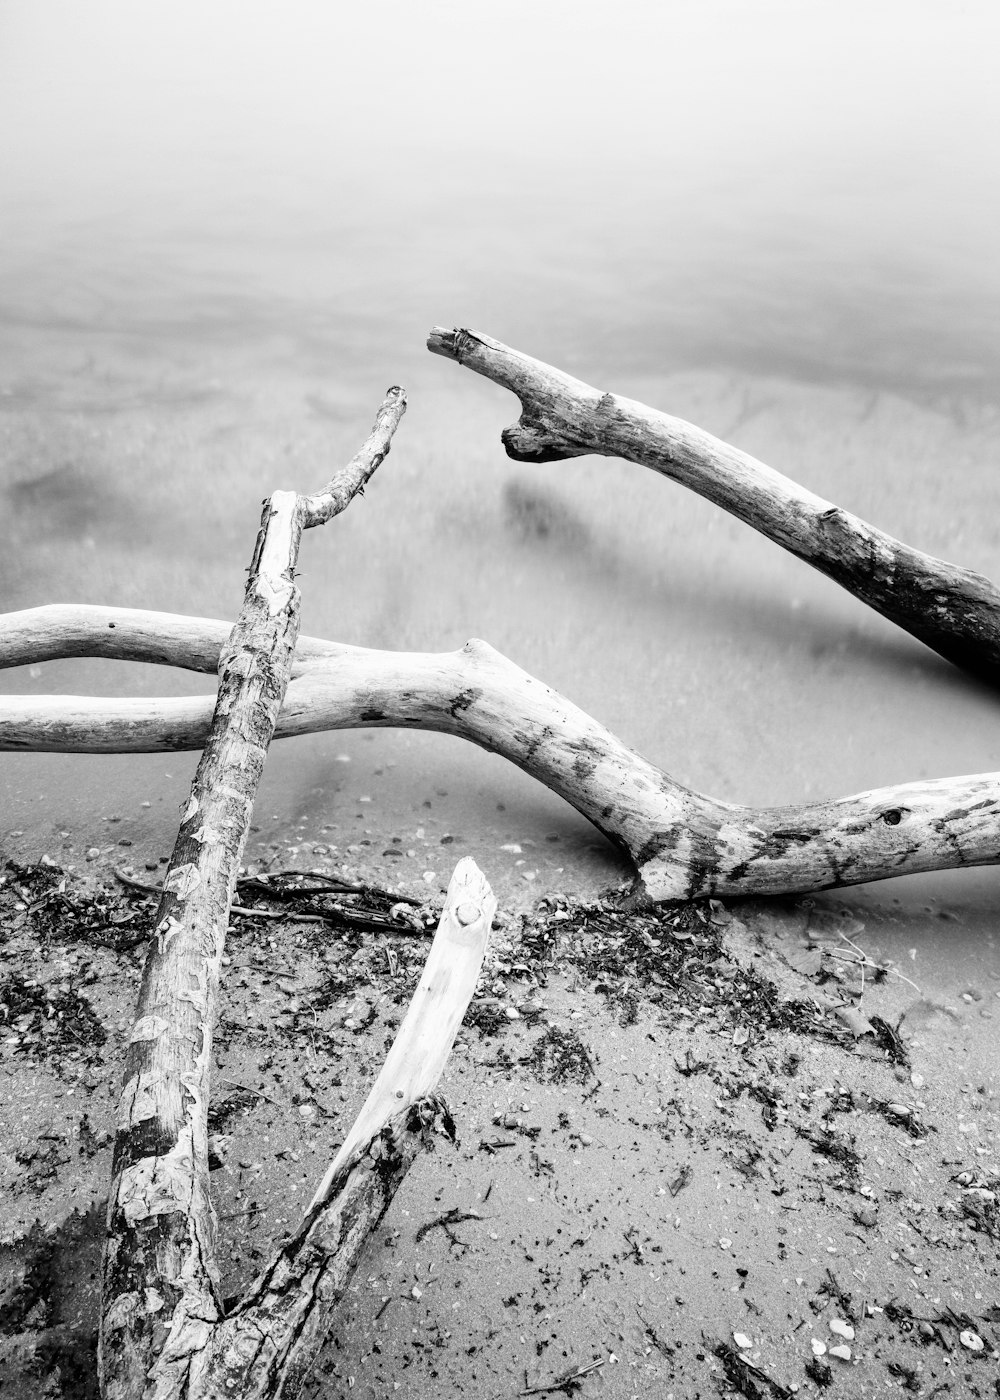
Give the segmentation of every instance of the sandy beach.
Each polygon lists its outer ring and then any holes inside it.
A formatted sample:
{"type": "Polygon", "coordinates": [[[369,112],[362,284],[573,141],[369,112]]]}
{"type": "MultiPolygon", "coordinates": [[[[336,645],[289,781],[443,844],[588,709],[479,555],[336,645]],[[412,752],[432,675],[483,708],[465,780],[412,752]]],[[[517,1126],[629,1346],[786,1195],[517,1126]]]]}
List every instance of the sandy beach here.
{"type": "MultiPolygon", "coordinates": [[[[991,869],[910,878],[804,900],[690,909],[610,926],[629,866],[579,815],[502,761],[444,737],[369,729],[274,744],[247,851],[248,870],[321,870],[438,901],[457,857],[472,854],[492,881],[502,908],[493,962],[443,1083],[460,1141],[418,1161],[377,1234],[315,1375],[316,1395],[592,1394],[608,1396],[830,1393],[990,1394],[997,1369],[996,1215],[1000,981],[991,869]],[[898,1046],[872,1031],[872,1018],[898,1030],[898,1046]],[[551,1050],[579,1047],[561,1069],[551,1050]]],[[[494,444],[499,407],[463,381],[438,386],[418,366],[413,415],[370,492],[305,555],[304,625],[313,632],[376,645],[431,646],[482,633],[594,711],[677,777],[728,799],[785,801],[905,778],[989,767],[996,749],[992,697],[774,548],[667,484],[599,458],[568,464],[566,476],[508,465],[494,444]],[[426,491],[440,419],[473,454],[474,492],[429,510],[426,491]],[[372,575],[363,562],[375,552],[393,562],[372,575]]],[[[163,870],[196,756],[7,756],[3,887],[5,1393],[93,1396],[97,1284],[117,1080],[151,905],[114,881],[115,870],[150,883],[163,870]],[[82,918],[47,912],[81,899],[82,918]]],[[[103,598],[224,616],[253,525],[199,477],[220,446],[252,479],[239,492],[250,503],[269,488],[275,445],[310,479],[350,430],[309,409],[309,384],[263,385],[237,405],[217,386],[204,399],[143,402],[145,371],[127,371],[130,401],[93,416],[112,368],[85,376],[92,404],[51,405],[11,404],[3,422],[20,476],[7,487],[12,532],[44,514],[55,526],[16,585],[16,602],[103,598]],[[86,482],[45,471],[85,431],[95,444],[86,482]],[[126,464],[140,451],[147,479],[171,480],[162,500],[131,497],[126,464]],[[149,523],[99,509],[111,498],[134,501],[149,523]],[[61,518],[52,491],[71,493],[61,518]]],[[[214,1179],[228,1294],[235,1294],[294,1220],[374,1077],[421,957],[421,941],[292,922],[236,923],[231,936],[212,1113],[221,1148],[214,1179]]],[[[845,489],[843,463],[879,461],[892,478],[894,527],[950,554],[996,551],[987,511],[971,511],[945,528],[929,507],[943,451],[977,463],[997,431],[987,411],[924,410],[897,398],[706,375],[627,384],[841,495],[885,521],[890,490],[866,470],[845,489]]],[[[6,673],[9,689],[182,693],[209,687],[205,678],[119,663],[70,661],[6,673]]],[[[44,383],[61,383],[49,343],[44,383]]]]}
{"type": "MultiPolygon", "coordinates": [[[[389,384],[410,398],[390,455],[350,510],[306,539],[299,560],[303,633],[366,647],[440,653],[481,637],[685,786],[730,803],[782,807],[915,780],[1000,770],[996,695],[746,526],[654,472],[596,455],[542,465],[509,461],[499,434],[519,413],[512,395],[425,351],[431,325],[470,326],[599,387],[691,421],[911,546],[1000,580],[997,225],[995,11],[983,3],[810,6],[774,4],[464,6],[172,5],[167,12],[102,0],[4,7],[0,48],[0,240],[0,609],[62,602],[116,605],[231,620],[238,614],[263,498],[278,489],[314,491],[355,453],[389,384]]],[[[649,907],[632,887],[631,865],[584,817],[512,763],[448,735],[369,727],[273,743],[243,859],[248,879],[311,870],[361,888],[275,905],[254,885],[229,931],[210,1115],[224,1297],[233,1298],[295,1222],[365,1097],[412,993],[450,874],[463,855],[478,862],[500,902],[491,955],[442,1082],[459,1138],[419,1157],[374,1236],[306,1390],[321,1400],[578,1394],[584,1400],[997,1395],[999,1388],[1000,866],[958,869],[793,898],[649,907]]],[[[94,1400],[95,1330],[116,1096],[154,904],[198,757],[188,752],[108,755],[5,752],[0,770],[0,1391],[15,1400],[94,1400]]],[[[76,657],[0,670],[0,695],[211,696],[214,676],[76,657]]]]}
{"type": "MultiPolygon", "coordinates": [[[[501,912],[487,969],[442,1082],[460,1137],[419,1158],[368,1248],[308,1393],[419,1396],[573,1393],[611,1397],[886,1393],[992,1395],[997,1374],[1000,1315],[996,1302],[998,1061],[995,1030],[1000,977],[948,996],[920,991],[840,902],[804,900],[637,910],[623,890],[585,905],[551,896],[522,913],[501,912]]],[[[154,903],[93,864],[81,881],[50,865],[8,865],[0,891],[5,1018],[3,1299],[5,1395],[95,1396],[95,1332],[100,1253],[120,1057],[154,903]]],[[[427,939],[413,933],[365,933],[329,923],[235,919],[225,968],[211,1113],[224,1296],[236,1295],[296,1220],[366,1093],[418,974],[427,939]]],[[[269,864],[367,878],[385,870],[296,846],[269,864]]],[[[422,880],[393,893],[425,894],[422,880]]]]}

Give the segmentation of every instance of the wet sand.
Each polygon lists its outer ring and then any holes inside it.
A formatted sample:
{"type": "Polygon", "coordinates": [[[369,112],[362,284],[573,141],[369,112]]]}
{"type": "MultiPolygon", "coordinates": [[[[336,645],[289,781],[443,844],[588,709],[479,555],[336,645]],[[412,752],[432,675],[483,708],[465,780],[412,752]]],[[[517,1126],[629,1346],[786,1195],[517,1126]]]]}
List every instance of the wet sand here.
{"type": "MultiPolygon", "coordinates": [[[[418,1159],[369,1246],[306,1393],[321,1396],[508,1396],[577,1387],[582,1395],[698,1397],[727,1392],[726,1375],[750,1395],[907,1393],[991,1395],[1000,1355],[996,1265],[998,1070],[995,1034],[1000,975],[955,997],[929,995],[887,962],[855,917],[808,901],[701,905],[667,915],[624,914],[614,897],[583,907],[555,899],[529,919],[502,912],[484,977],[442,1081],[460,1139],[418,1159]],[[837,956],[865,950],[863,1019],[837,1014],[856,1003],[860,966],[837,956]]],[[[119,1061],[153,904],[113,883],[68,884],[68,904],[52,867],[9,869],[1,890],[3,983],[12,1014],[5,1037],[4,1226],[0,1263],[7,1322],[0,1368],[5,1395],[92,1396],[99,1254],[119,1061]]],[[[406,934],[361,935],[323,924],[237,920],[225,969],[211,1113],[223,1296],[235,1297],[297,1218],[363,1099],[419,972],[425,940],[406,934]]],[[[345,871],[343,862],[303,848],[283,850],[281,864],[345,871]]]]}

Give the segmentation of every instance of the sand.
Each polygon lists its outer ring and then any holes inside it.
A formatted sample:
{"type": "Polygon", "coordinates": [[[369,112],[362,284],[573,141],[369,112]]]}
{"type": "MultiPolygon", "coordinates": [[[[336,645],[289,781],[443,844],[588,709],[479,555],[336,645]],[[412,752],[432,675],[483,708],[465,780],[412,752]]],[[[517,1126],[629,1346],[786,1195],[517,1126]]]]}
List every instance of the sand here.
{"type": "MultiPolygon", "coordinates": [[[[550,966],[522,943],[540,899],[592,903],[631,872],[585,820],[502,761],[440,736],[371,731],[318,736],[274,746],[246,854],[252,868],[324,868],[437,899],[459,854],[477,858],[500,897],[506,944],[483,995],[504,1010],[496,1035],[470,1025],[444,1076],[461,1139],[417,1163],[376,1237],[315,1375],[318,1395],[511,1396],[559,1382],[583,1395],[709,1397],[741,1374],[745,1394],[816,1393],[865,1396],[907,1386],[913,1394],[990,1395],[997,1375],[997,1119],[1000,1061],[995,869],[913,878],[795,903],[731,908],[720,968],[751,966],[782,997],[827,1008],[807,1025],[764,1024],[721,992],[703,1010],[623,965],[601,974],[570,946],[550,966]],[[900,1026],[906,1062],[838,1019],[810,937],[823,931],[893,972],[865,985],[862,1012],[900,1026]],[[532,1052],[551,1029],[579,1037],[595,1073],[552,1083],[532,1052]],[[831,1319],[854,1327],[849,1361],[831,1355],[831,1319]]],[[[280,486],[310,487],[355,448],[391,378],[412,389],[412,410],[369,493],[303,555],[305,630],[367,645],[446,650],[478,634],[579,703],[678,779],[726,800],[777,803],[998,766],[994,697],[749,531],[639,468],[590,459],[542,470],[510,466],[496,442],[513,404],[453,367],[420,358],[419,336],[399,364],[363,336],[347,369],[343,323],[291,341],[154,322],[101,329],[8,326],[11,371],[3,380],[3,582],[8,606],[75,599],[233,616],[262,493],[280,486]]],[[[99,1250],[117,1072],[140,965],[142,931],[110,870],[154,880],[169,850],[196,758],[6,755],[2,858],[32,868],[44,857],[83,881],[103,880],[116,901],[93,927],[39,934],[17,867],[6,867],[0,949],[6,1041],[2,1066],[3,1394],[91,1396],[99,1250]]],[[[215,1113],[223,1150],[214,1176],[228,1291],[238,1288],[292,1221],[365,1094],[416,969],[411,944],[290,925],[234,929],[220,1034],[215,1113]],[[357,952],[360,975],[313,1015],[317,992],[357,952]]],[[[995,411],[956,397],[926,403],[839,383],[806,384],[741,370],[625,374],[592,358],[572,372],[692,418],[912,543],[997,576],[995,411]]],[[[210,689],[210,679],[106,663],[55,663],[4,676],[7,690],[165,694],[210,689]]]]}
{"type": "MultiPolygon", "coordinates": [[[[740,1379],[746,1396],[829,1393],[989,1396],[1000,1373],[997,1038],[1000,979],[952,999],[925,995],[891,967],[846,906],[814,901],[698,905],[666,913],[636,910],[620,892],[582,906],[550,895],[537,909],[503,914],[485,976],[442,1082],[460,1137],[419,1158],[371,1242],[316,1369],[310,1394],[417,1397],[543,1393],[691,1398],[729,1393],[740,1379]]],[[[8,867],[1,890],[0,994],[7,1007],[3,1078],[2,1384],[4,1396],[94,1396],[96,1295],[117,1076],[152,905],[93,861],[79,882],[50,866],[8,867]]],[[[319,923],[241,921],[232,930],[219,1026],[212,1117],[224,1295],[235,1296],[300,1212],[365,1094],[416,979],[426,943],[419,935],[358,933],[319,923]]],[[[286,863],[345,872],[340,861],[298,846],[286,863]]],[[[385,862],[348,867],[353,876],[386,875],[385,862]]],[[[401,888],[427,894],[422,879],[401,888]]]]}

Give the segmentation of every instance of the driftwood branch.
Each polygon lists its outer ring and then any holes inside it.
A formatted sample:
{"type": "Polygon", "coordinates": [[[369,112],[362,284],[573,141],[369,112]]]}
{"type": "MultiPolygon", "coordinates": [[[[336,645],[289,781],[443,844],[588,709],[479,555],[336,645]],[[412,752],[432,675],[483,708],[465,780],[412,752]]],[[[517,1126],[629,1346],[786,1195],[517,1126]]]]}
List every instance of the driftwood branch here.
{"type": "Polygon", "coordinates": [[[689,423],[621,396],[604,392],[473,330],[435,327],[428,338],[428,348],[488,378],[517,395],[522,404],[521,418],[501,435],[508,454],[517,461],[545,463],[589,453],[617,457],[648,467],[702,495],[837,582],[853,595],[951,661],[997,685],[1000,681],[1000,589],[982,575],[920,552],[809,491],[758,460],[689,423]]]}
{"type": "Polygon", "coordinates": [[[100,1368],[103,1393],[118,1400],[185,1395],[204,1329],[219,1319],[218,1275],[214,1260],[214,1218],[209,1191],[207,1125],[210,1059],[222,954],[235,882],[266,754],[283,701],[297,640],[299,599],[294,573],[302,531],[342,511],[384,457],[406,404],[402,390],[390,389],[371,435],[352,463],[314,497],[276,491],[265,504],[240,616],[221,652],[219,687],[209,731],[165,879],[126,1056],[113,1159],[100,1330],[100,1368]]]}
{"type": "MultiPolygon", "coordinates": [[[[229,622],[154,611],[85,604],[51,604],[0,615],[0,669],[81,656],[140,661],[213,674],[218,670],[221,652],[232,630],[229,622]]],[[[299,635],[291,675],[298,674],[310,661],[341,655],[345,649],[342,645],[299,635]]]]}
{"type": "Polygon", "coordinates": [[[292,1396],[316,1356],[366,1242],[380,1222],[408,1168],[438,1121],[454,1137],[450,1116],[434,1092],[475,988],[485,954],[497,902],[475,862],[464,858],[453,873],[439,925],[413,999],[370,1095],[320,1184],[298,1231],[283,1245],[228,1316],[207,1331],[189,1400],[263,1400],[292,1396]]]}
{"type": "MultiPolygon", "coordinates": [[[[309,639],[305,649],[311,660],[289,684],[275,733],[278,737],[326,729],[383,726],[429,729],[460,736],[508,759],[567,800],[632,859],[651,898],[668,901],[699,896],[801,893],[924,871],[1000,862],[1000,773],[901,784],[843,798],[776,808],[737,806],[689,790],[643,758],[575,705],[479,640],[453,653],[428,654],[375,651],[309,639]]],[[[212,697],[128,700],[0,696],[0,749],[111,752],[196,748],[205,743],[212,711],[212,697]]],[[[61,655],[61,628],[74,655],[91,651],[144,661],[169,648],[174,664],[212,671],[228,624],[156,614],[67,606],[33,610],[49,656],[61,655]]],[[[32,632],[31,614],[10,614],[18,639],[32,632]]],[[[0,617],[0,662],[7,659],[7,618],[0,617]]]]}
{"type": "Polygon", "coordinates": [[[435,1090],[480,975],[497,903],[484,876],[472,860],[464,858],[454,870],[438,926],[417,989],[373,1089],[320,1184],[300,1226],[277,1250],[247,1291],[223,1317],[220,1310],[187,1321],[183,1366],[165,1375],[154,1365],[147,1388],[121,1393],[106,1384],[105,1394],[153,1395],[166,1400],[291,1400],[311,1369],[360,1258],[414,1159],[441,1131],[454,1140],[455,1130],[449,1111],[435,1090]]]}

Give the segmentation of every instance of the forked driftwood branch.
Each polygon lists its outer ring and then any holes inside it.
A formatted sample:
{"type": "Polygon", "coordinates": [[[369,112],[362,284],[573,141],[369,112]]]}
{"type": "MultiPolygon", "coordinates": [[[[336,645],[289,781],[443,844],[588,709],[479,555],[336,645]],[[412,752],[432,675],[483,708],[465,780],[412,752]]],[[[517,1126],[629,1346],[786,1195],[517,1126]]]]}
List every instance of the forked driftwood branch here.
{"type": "MultiPolygon", "coordinates": [[[[322,1179],[298,1229],[282,1243],[245,1294],[223,1315],[213,1288],[199,1312],[180,1304],[193,1302],[189,1278],[164,1278],[147,1285],[144,1299],[154,1331],[149,1349],[135,1345],[124,1366],[119,1337],[109,1336],[107,1312],[102,1335],[101,1378],[103,1395],[123,1400],[291,1400],[312,1367],[360,1257],[415,1157],[441,1132],[454,1139],[455,1131],[448,1109],[435,1090],[480,975],[497,903],[480,869],[467,857],[455,868],[437,930],[416,991],[378,1078],[337,1156],[322,1179]]],[[[204,1235],[206,1270],[214,1277],[211,1230],[204,1235]]]]}
{"type": "MultiPolygon", "coordinates": [[[[429,729],[457,735],[507,758],[567,800],[632,859],[650,897],[661,901],[720,895],[801,893],[923,871],[1000,862],[1000,772],[909,783],[833,800],[775,808],[736,806],[687,789],[629,748],[596,720],[479,640],[449,654],[379,652],[302,637],[275,732],[277,737],[333,728],[389,726],[429,729]]],[[[64,605],[0,617],[0,664],[82,654],[165,662],[195,670],[214,671],[229,628],[225,622],[119,609],[64,605]]],[[[117,752],[202,747],[211,720],[212,697],[118,700],[64,697],[0,697],[0,749],[117,752]]]]}
{"type": "Polygon", "coordinates": [[[266,501],[240,616],[221,652],[219,688],[203,751],[164,882],[127,1051],[118,1110],[104,1262],[99,1364],[102,1393],[117,1400],[199,1396],[207,1337],[221,1317],[209,1184],[207,1117],[213,1025],[216,1018],[220,967],[234,886],[266,754],[283,701],[297,641],[299,600],[294,573],[302,532],[342,511],[384,458],[406,405],[402,390],[392,388],[380,408],[373,431],[349,466],[314,496],[278,491],[266,501]]]}
{"type": "Polygon", "coordinates": [[[471,329],[433,328],[427,349],[455,361],[516,394],[522,405],[521,419],[501,434],[507,453],[517,461],[546,463],[586,454],[618,457],[655,470],[702,495],[837,582],[862,601],[953,662],[1000,686],[1000,589],[984,576],[918,551],[810,491],[742,451],[687,422],[627,398],[602,391],[471,329]]]}

